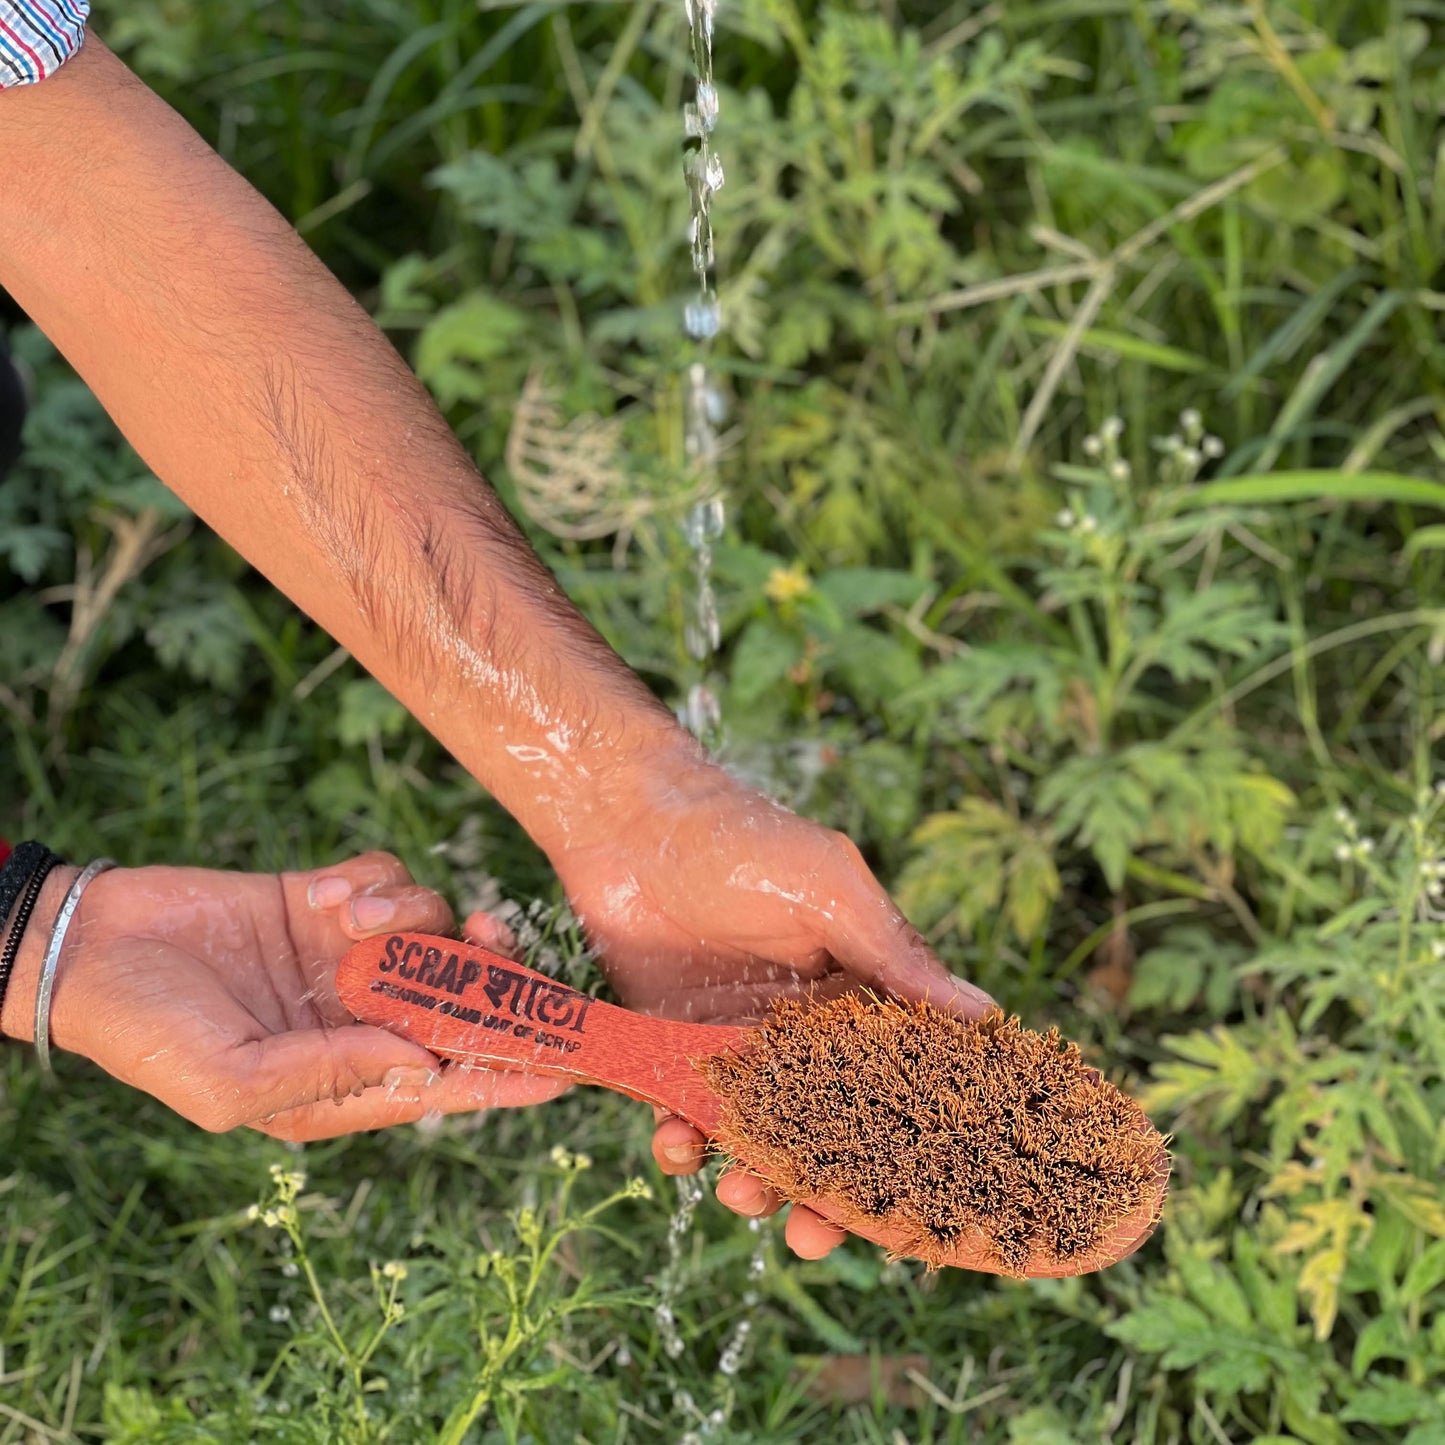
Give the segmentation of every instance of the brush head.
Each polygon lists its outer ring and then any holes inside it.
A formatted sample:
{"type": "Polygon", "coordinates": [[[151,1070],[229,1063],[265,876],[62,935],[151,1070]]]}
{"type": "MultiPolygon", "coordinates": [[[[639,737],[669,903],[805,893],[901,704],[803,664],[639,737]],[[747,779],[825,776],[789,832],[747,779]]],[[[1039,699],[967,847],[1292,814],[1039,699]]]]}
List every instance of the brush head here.
{"type": "Polygon", "coordinates": [[[873,1238],[886,1238],[891,1255],[920,1258],[931,1266],[962,1263],[1015,1277],[1076,1274],[1101,1267],[1136,1249],[1158,1221],[1169,1171],[1165,1142],[1134,1102],[1083,1064],[1077,1046],[1063,1042],[1056,1030],[1036,1033],[997,1013],[975,1023],[922,1004],[848,995],[821,1004],[779,1001],[767,1022],[740,1046],[696,1062],[723,1106],[715,1142],[792,1201],[826,1200],[828,1218],[873,1238]]]}

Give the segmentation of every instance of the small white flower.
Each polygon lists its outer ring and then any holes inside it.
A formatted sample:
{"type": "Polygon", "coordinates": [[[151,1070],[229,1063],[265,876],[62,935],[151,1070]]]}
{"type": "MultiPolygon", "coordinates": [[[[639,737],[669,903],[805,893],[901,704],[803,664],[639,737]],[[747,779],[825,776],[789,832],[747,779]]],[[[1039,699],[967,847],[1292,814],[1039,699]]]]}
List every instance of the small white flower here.
{"type": "Polygon", "coordinates": [[[1211,434],[1204,437],[1201,443],[1200,448],[1205,458],[1216,460],[1224,455],[1225,448],[1221,439],[1217,436],[1211,434]]]}
{"type": "Polygon", "coordinates": [[[261,1210],[259,1204],[252,1204],[246,1212],[246,1218],[250,1221],[254,1222],[261,1218],[261,1210]]]}
{"type": "Polygon", "coordinates": [[[269,1318],[272,1323],[286,1323],[291,1317],[291,1312],[289,1307],[283,1304],[276,1304],[269,1309],[269,1318]]]}
{"type": "Polygon", "coordinates": [[[1340,862],[1348,862],[1352,855],[1350,847],[1343,843],[1336,846],[1334,850],[1334,858],[1340,862]]]}
{"type": "Polygon", "coordinates": [[[1083,439],[1082,448],[1085,456],[1092,459],[1099,457],[1102,453],[1103,445],[1100,437],[1091,433],[1083,439]]]}
{"type": "Polygon", "coordinates": [[[398,1261],[388,1261],[382,1268],[381,1273],[384,1278],[395,1280],[399,1282],[407,1278],[408,1271],[405,1265],[398,1261]]]}
{"type": "Polygon", "coordinates": [[[1188,446],[1181,450],[1179,457],[1180,462],[1191,471],[1197,469],[1201,464],[1203,459],[1200,451],[1196,447],[1188,446]]]}
{"type": "Polygon", "coordinates": [[[1181,428],[1187,437],[1196,436],[1202,432],[1203,420],[1201,412],[1196,408],[1190,407],[1181,412],[1179,420],[1181,428]]]}
{"type": "Polygon", "coordinates": [[[1090,535],[1097,531],[1098,527],[1098,523],[1096,518],[1089,514],[1085,514],[1079,520],[1077,528],[1080,533],[1086,535],[1090,535]]]}
{"type": "Polygon", "coordinates": [[[1111,415],[1104,420],[1099,429],[1099,435],[1104,442],[1115,442],[1122,436],[1124,429],[1124,422],[1118,415],[1111,415]]]}
{"type": "Polygon", "coordinates": [[[1371,839],[1367,837],[1359,840],[1357,847],[1359,852],[1363,856],[1367,856],[1373,853],[1375,848],[1375,842],[1371,839]]]}
{"type": "Polygon", "coordinates": [[[1130,464],[1125,460],[1120,458],[1113,461],[1108,469],[1111,480],[1121,483],[1126,482],[1132,477],[1132,470],[1130,464]]]}
{"type": "Polygon", "coordinates": [[[1076,520],[1075,515],[1071,509],[1065,508],[1057,512],[1055,520],[1057,526],[1062,530],[1068,530],[1072,528],[1076,520]]]}

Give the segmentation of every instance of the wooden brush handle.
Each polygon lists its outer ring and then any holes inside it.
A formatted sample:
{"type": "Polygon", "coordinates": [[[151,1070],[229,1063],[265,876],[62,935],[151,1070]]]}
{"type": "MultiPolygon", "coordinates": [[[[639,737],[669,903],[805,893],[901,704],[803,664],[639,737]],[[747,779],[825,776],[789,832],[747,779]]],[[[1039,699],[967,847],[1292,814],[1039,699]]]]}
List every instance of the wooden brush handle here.
{"type": "Polygon", "coordinates": [[[462,942],[420,934],[394,934],[357,943],[343,958],[335,981],[341,1002],[362,1022],[387,1028],[442,1056],[490,1068],[561,1077],[606,1087],[669,1110],[710,1135],[716,1131],[721,1105],[691,1061],[737,1044],[750,1030],[685,1023],[640,1015],[580,993],[516,962],[462,942]]]}

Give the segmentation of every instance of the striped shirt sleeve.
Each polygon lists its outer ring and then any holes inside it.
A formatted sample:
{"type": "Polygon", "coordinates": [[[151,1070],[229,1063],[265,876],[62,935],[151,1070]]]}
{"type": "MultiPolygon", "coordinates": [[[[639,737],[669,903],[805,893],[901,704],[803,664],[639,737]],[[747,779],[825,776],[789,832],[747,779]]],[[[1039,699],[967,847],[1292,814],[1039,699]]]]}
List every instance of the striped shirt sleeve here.
{"type": "Polygon", "coordinates": [[[89,12],[89,0],[0,0],[0,89],[37,82],[51,75],[80,48],[89,12]]]}

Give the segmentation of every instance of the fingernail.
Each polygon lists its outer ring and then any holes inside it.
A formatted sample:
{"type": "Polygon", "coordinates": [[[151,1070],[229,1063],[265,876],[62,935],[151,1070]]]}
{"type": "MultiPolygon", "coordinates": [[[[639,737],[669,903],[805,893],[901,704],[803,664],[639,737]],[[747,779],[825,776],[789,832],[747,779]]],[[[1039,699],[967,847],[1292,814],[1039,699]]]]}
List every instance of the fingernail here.
{"type": "Polygon", "coordinates": [[[308,903],[314,909],[328,909],[337,907],[352,894],[352,885],[346,878],[332,875],[313,879],[308,890],[308,903]]]}
{"type": "Polygon", "coordinates": [[[395,903],[387,898],[374,895],[364,895],[355,899],[351,906],[351,915],[354,926],[359,930],[366,931],[382,928],[392,919],[396,910],[395,903]]]}
{"type": "Polygon", "coordinates": [[[426,1088],[435,1082],[439,1076],[425,1066],[399,1066],[391,1069],[382,1077],[388,1103],[395,1104],[420,1104],[426,1088]]]}
{"type": "Polygon", "coordinates": [[[666,1146],[662,1152],[669,1162],[682,1165],[696,1162],[698,1155],[698,1151],[694,1146],[686,1145],[666,1146]]]}
{"type": "Polygon", "coordinates": [[[393,1067],[383,1076],[382,1083],[388,1090],[396,1090],[404,1087],[411,1088],[425,1088],[435,1083],[439,1077],[438,1073],[425,1066],[414,1065],[393,1067]]]}
{"type": "Polygon", "coordinates": [[[954,985],[958,992],[986,1011],[997,1009],[998,1005],[991,995],[966,980],[960,979],[954,976],[954,985]]]}
{"type": "Polygon", "coordinates": [[[762,1214],[767,1207],[767,1199],[760,1195],[747,1204],[740,1204],[732,1206],[735,1211],[749,1217],[756,1217],[762,1214]]]}

